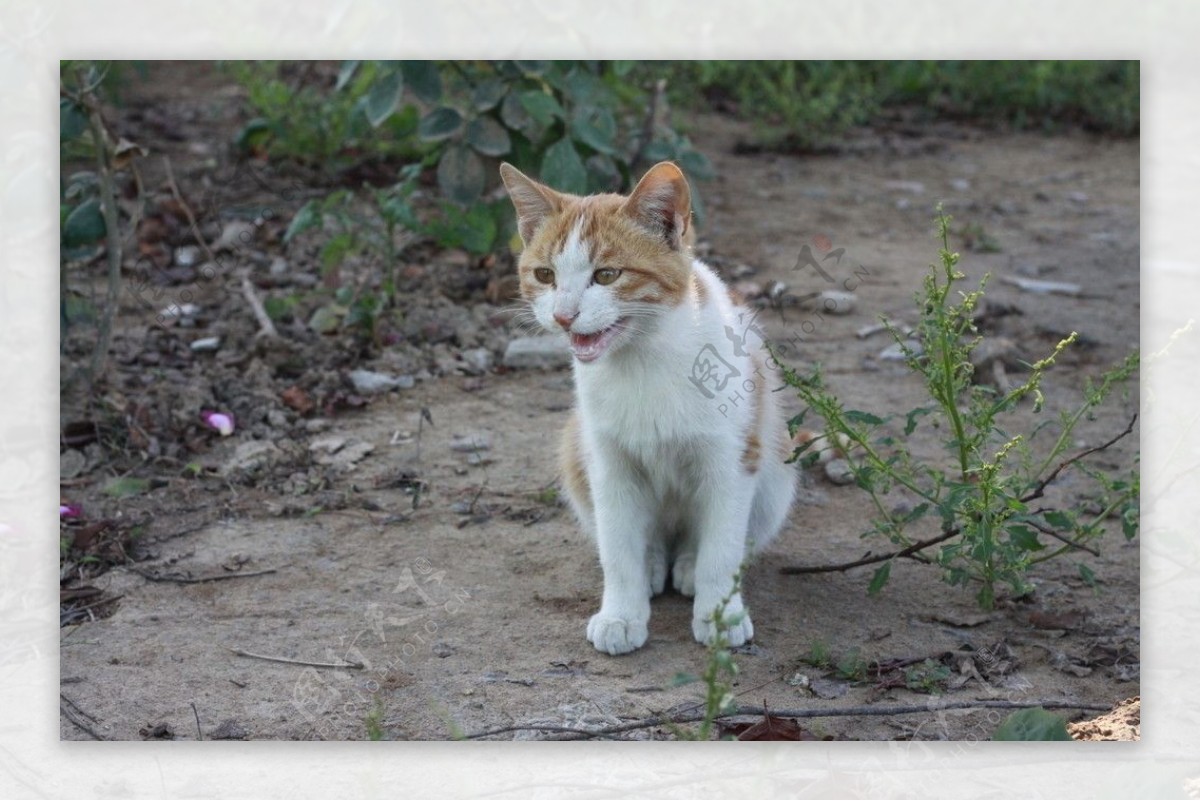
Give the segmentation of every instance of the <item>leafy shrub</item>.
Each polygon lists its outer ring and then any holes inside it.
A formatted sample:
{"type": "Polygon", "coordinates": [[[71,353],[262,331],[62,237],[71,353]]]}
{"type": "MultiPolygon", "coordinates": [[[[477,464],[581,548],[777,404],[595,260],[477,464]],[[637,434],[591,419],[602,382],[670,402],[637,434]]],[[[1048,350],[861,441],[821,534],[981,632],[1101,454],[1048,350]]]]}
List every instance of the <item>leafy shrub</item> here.
{"type": "MultiPolygon", "coordinates": [[[[1075,334],[1057,344],[1053,352],[1033,365],[1025,382],[1005,392],[974,384],[971,352],[983,341],[972,319],[984,291],[957,291],[963,276],[956,268],[960,255],[949,250],[949,220],[939,208],[940,264],[932,267],[917,298],[920,320],[914,341],[888,324],[910,370],[925,382],[930,404],[885,418],[863,410],[849,410],[824,383],[819,366],[805,377],[779,363],[786,382],[824,422],[828,441],[846,443],[856,484],[868,494],[876,513],[870,533],[885,536],[901,550],[870,562],[880,562],[868,590],[876,594],[887,582],[893,560],[938,547],[934,560],[951,585],[978,584],[977,602],[987,610],[994,605],[996,584],[1008,584],[1018,596],[1029,589],[1024,577],[1031,565],[1080,550],[1103,534],[1107,518],[1116,517],[1127,539],[1137,535],[1139,479],[1136,465],[1123,472],[1092,468],[1082,461],[1130,433],[1136,420],[1106,444],[1067,456],[1077,424],[1105,402],[1115,388],[1129,383],[1139,366],[1136,352],[1086,387],[1082,404],[1058,416],[1056,439],[1037,456],[1030,445],[1039,434],[1053,427],[1042,422],[1027,433],[1009,434],[1013,421],[1006,415],[1031,398],[1036,413],[1042,411],[1041,381],[1058,356],[1075,341],[1075,334]],[[1100,500],[1096,509],[1079,500],[1057,506],[1044,502],[1046,489],[1069,466],[1095,482],[1100,500]],[[943,441],[954,467],[947,469],[941,461],[920,461],[906,442],[926,416],[949,433],[943,441]],[[925,540],[913,540],[907,530],[926,517],[940,521],[941,534],[925,540]],[[889,511],[884,496],[893,489],[903,490],[915,503],[907,512],[889,511]],[[903,419],[903,438],[895,436],[889,423],[903,419]]],[[[817,453],[803,454],[815,443],[811,440],[792,457],[815,461],[817,453]]],[[[1080,561],[1077,566],[1084,581],[1094,583],[1093,571],[1080,561]]],[[[808,409],[788,422],[793,432],[801,425],[808,409]]]]}

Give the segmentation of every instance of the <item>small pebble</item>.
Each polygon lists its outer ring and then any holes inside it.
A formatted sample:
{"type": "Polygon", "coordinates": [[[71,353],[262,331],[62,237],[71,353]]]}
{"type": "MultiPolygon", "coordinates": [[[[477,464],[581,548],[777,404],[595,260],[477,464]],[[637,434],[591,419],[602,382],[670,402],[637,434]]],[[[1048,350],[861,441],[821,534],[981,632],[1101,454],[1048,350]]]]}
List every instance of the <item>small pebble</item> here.
{"type": "Polygon", "coordinates": [[[195,340],[190,344],[190,349],[195,352],[206,352],[215,351],[220,347],[220,337],[208,337],[195,340]]]}
{"type": "Polygon", "coordinates": [[[410,375],[404,375],[396,376],[378,372],[359,369],[350,372],[350,379],[356,390],[362,394],[376,394],[389,391],[393,389],[411,389],[415,384],[415,379],[410,375]]]}
{"type": "Polygon", "coordinates": [[[454,436],[450,445],[452,451],[463,453],[474,453],[477,451],[484,451],[491,448],[492,441],[491,434],[484,432],[474,433],[454,436]]]}
{"type": "Polygon", "coordinates": [[[849,464],[845,459],[837,458],[826,462],[824,466],[824,471],[827,478],[833,483],[842,486],[852,484],[855,480],[854,474],[849,464]]]}
{"type": "Polygon", "coordinates": [[[816,306],[819,311],[834,315],[844,315],[852,313],[856,306],[857,298],[854,293],[836,290],[825,290],[820,293],[816,300],[816,306]]]}

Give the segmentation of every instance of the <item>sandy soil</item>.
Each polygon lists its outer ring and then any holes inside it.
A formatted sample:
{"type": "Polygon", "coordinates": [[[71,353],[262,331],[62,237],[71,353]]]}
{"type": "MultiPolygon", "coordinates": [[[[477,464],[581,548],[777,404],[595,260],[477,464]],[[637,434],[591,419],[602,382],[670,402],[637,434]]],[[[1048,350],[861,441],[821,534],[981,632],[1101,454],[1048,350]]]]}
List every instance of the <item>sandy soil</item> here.
{"type": "MultiPolygon", "coordinates": [[[[235,436],[196,444],[199,476],[149,460],[138,474],[163,479],[150,493],[119,501],[100,493],[113,472],[99,464],[64,482],[64,497],[82,500],[91,518],[140,523],[130,557],[103,573],[67,574],[62,587],[96,586],[108,601],[63,628],[60,671],[66,707],[104,738],[439,739],[513,726],[606,727],[690,705],[702,698],[699,684],[673,685],[675,674],[701,672],[707,653],[690,638],[690,600],[669,594],[654,601],[649,644],[617,659],[593,651],[583,632],[599,601],[601,574],[591,546],[553,495],[555,439],[572,403],[570,371],[491,371],[479,377],[445,370],[357,409],[287,415],[287,425],[244,425],[235,436]],[[254,438],[277,443],[262,469],[236,480],[215,470],[254,438]],[[474,454],[453,448],[465,436],[484,437],[491,446],[474,454]]],[[[701,245],[721,269],[762,286],[782,280],[796,296],[828,287],[812,270],[793,270],[800,249],[819,235],[846,249],[837,280],[853,280],[858,307],[848,316],[817,315],[799,306],[762,313],[772,339],[804,338],[797,367],[819,361],[848,406],[885,414],[918,406],[922,386],[898,364],[877,359],[887,335],[861,339],[854,332],[882,313],[912,321],[912,295],[935,252],[932,205],[941,198],[962,232],[970,224],[995,242],[999,252],[964,251],[963,269],[974,278],[992,272],[988,302],[1017,309],[994,324],[1031,361],[1073,329],[1086,339],[1046,381],[1048,415],[1077,403],[1085,381],[1138,346],[1138,144],[1068,135],[982,133],[955,127],[871,132],[840,156],[794,156],[735,152],[751,130],[726,118],[690,119],[692,140],[712,158],[720,177],[702,187],[709,219],[701,245]],[[1081,283],[1083,297],[1033,295],[998,280],[1006,276],[1081,283]]],[[[783,533],[745,579],[757,637],[737,654],[739,702],[782,710],[828,710],[901,704],[928,708],[919,714],[811,718],[801,722],[813,735],[865,739],[979,739],[989,737],[1003,712],[938,709],[940,703],[975,700],[1048,701],[1103,708],[1138,694],[1139,614],[1138,540],[1126,543],[1115,520],[1099,551],[1040,565],[1032,595],[981,614],[970,591],[948,587],[931,566],[898,561],[882,594],[867,597],[868,570],[805,576],[782,575],[779,567],[848,561],[887,544],[860,538],[870,511],[864,494],[813,473],[783,533]],[[937,696],[904,687],[903,668],[852,682],[810,662],[815,649],[848,666],[855,661],[949,668],[937,696]],[[1094,591],[1079,577],[1080,562],[1096,572],[1094,591]]],[[[227,368],[260,393],[289,385],[269,353],[252,349],[253,320],[234,289],[211,297],[211,323],[249,356],[227,368]]],[[[1120,399],[1078,431],[1080,449],[1120,432],[1138,405],[1136,396],[1120,399]]],[[[1134,436],[1104,454],[1107,463],[1128,465],[1138,446],[1134,436]]],[[[121,320],[126,337],[144,336],[149,322],[134,309],[121,320]]],[[[920,453],[937,453],[936,432],[925,426],[916,434],[920,453]]],[[[648,726],[622,737],[672,737],[670,728],[648,726]]],[[[64,714],[63,739],[90,736],[64,714]]],[[[497,738],[545,738],[550,733],[525,730],[498,734],[497,738]]],[[[210,369],[196,361],[180,368],[192,380],[210,369]]],[[[1057,490],[1069,496],[1079,484],[1068,474],[1057,490]]],[[[1072,721],[1096,715],[1064,708],[1072,721]]]]}

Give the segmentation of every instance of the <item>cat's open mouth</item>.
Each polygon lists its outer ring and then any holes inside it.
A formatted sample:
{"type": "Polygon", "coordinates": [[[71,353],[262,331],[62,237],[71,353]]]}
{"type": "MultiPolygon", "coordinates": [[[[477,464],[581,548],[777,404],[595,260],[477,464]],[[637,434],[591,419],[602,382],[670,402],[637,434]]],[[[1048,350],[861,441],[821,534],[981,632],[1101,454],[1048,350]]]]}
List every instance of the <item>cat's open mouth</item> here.
{"type": "Polygon", "coordinates": [[[601,356],[608,348],[616,337],[624,330],[626,319],[622,317],[614,324],[600,331],[589,334],[572,333],[570,336],[571,348],[574,355],[581,362],[592,362],[601,356]]]}

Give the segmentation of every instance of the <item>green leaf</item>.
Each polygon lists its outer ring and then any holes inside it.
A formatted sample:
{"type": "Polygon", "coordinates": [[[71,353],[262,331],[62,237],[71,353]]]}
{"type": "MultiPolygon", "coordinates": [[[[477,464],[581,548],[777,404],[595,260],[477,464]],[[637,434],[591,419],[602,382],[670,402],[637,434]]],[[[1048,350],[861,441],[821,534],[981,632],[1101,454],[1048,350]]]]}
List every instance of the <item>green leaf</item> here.
{"type": "Polygon", "coordinates": [[[481,154],[489,156],[501,156],[507,154],[511,149],[511,141],[508,133],[500,123],[490,116],[482,116],[476,118],[468,125],[466,133],[466,142],[481,154]]]}
{"type": "Polygon", "coordinates": [[[611,112],[606,109],[580,109],[576,114],[570,126],[571,133],[577,140],[600,153],[608,155],[616,155],[617,150],[614,144],[617,128],[615,120],[611,112]]]}
{"type": "Polygon", "coordinates": [[[1124,509],[1121,516],[1122,530],[1124,535],[1127,540],[1133,539],[1137,534],[1139,523],[1139,512],[1138,507],[1130,505],[1124,509]]]}
{"type": "Polygon", "coordinates": [[[440,107],[432,111],[420,120],[418,127],[418,136],[424,141],[440,141],[448,138],[455,134],[462,127],[463,119],[458,110],[448,107],[440,107]]]}
{"type": "Polygon", "coordinates": [[[852,422],[875,426],[882,425],[885,421],[877,416],[866,412],[855,410],[846,410],[844,413],[845,418],[852,422]]]}
{"type": "Polygon", "coordinates": [[[272,124],[265,118],[256,118],[249,121],[238,133],[234,141],[235,145],[240,152],[245,153],[255,150],[263,144],[273,132],[272,124]]]}
{"type": "Polygon", "coordinates": [[[361,62],[357,60],[347,60],[342,62],[340,67],[335,86],[335,91],[339,91],[347,85],[355,73],[361,62]]]}
{"type": "Polygon", "coordinates": [[[308,325],[310,329],[320,334],[328,334],[336,332],[341,327],[341,313],[334,307],[330,305],[320,307],[314,312],[309,321],[308,325]]]}
{"type": "Polygon", "coordinates": [[[1087,585],[1094,588],[1096,585],[1096,578],[1094,572],[1086,565],[1081,563],[1077,565],[1080,576],[1087,585]]]}
{"type": "Polygon", "coordinates": [[[502,121],[509,129],[517,131],[526,131],[533,123],[533,119],[526,110],[520,95],[516,93],[509,93],[500,104],[500,116],[502,121]]]}
{"type": "Polygon", "coordinates": [[[906,416],[906,424],[903,432],[907,436],[911,435],[916,428],[918,418],[929,414],[934,410],[929,407],[920,407],[910,411],[906,416]]]}
{"type": "Polygon", "coordinates": [[[515,64],[523,71],[528,74],[535,76],[541,76],[549,67],[551,62],[543,60],[537,60],[533,61],[515,61],[515,64]]]}
{"type": "Polygon", "coordinates": [[[500,79],[492,79],[481,83],[476,86],[472,93],[471,103],[477,111],[489,111],[497,106],[508,91],[508,85],[500,79]]]}
{"type": "Polygon", "coordinates": [[[1040,706],[1013,712],[993,734],[992,741],[1068,741],[1072,739],[1062,718],[1049,712],[1040,706]]]}
{"type": "Polygon", "coordinates": [[[366,104],[364,110],[368,120],[373,127],[379,127],[395,110],[400,100],[404,85],[402,75],[397,71],[393,71],[384,75],[374,82],[366,98],[366,104]]]}
{"type": "Polygon", "coordinates": [[[539,90],[531,90],[519,94],[520,103],[532,118],[543,126],[549,126],[557,118],[561,119],[565,118],[565,113],[557,100],[549,93],[539,90]]]}
{"type": "Polygon", "coordinates": [[[575,194],[584,194],[587,190],[587,174],[585,166],[569,137],[564,137],[546,149],[539,177],[549,186],[560,191],[575,194]]]}
{"type": "Polygon", "coordinates": [[[327,274],[340,265],[348,253],[353,249],[355,243],[352,233],[342,232],[331,239],[321,248],[320,255],[323,274],[327,274]]]}
{"type": "Polygon", "coordinates": [[[1060,511],[1051,510],[1044,513],[1044,517],[1049,524],[1059,529],[1069,531],[1074,529],[1075,525],[1073,520],[1066,514],[1060,511]]]}
{"type": "Polygon", "coordinates": [[[442,92],[442,81],[435,61],[400,61],[400,68],[408,85],[416,96],[427,103],[435,103],[441,100],[442,92]]]}
{"type": "Polygon", "coordinates": [[[890,573],[891,561],[887,561],[877,568],[868,587],[868,595],[877,595],[890,578],[890,573]]]}
{"type": "Polygon", "coordinates": [[[71,211],[63,224],[62,237],[62,243],[64,247],[73,248],[99,241],[106,235],[106,227],[101,208],[101,202],[96,198],[89,198],[71,211]]]}
{"type": "Polygon", "coordinates": [[[151,481],[147,479],[135,478],[126,476],[112,480],[104,489],[105,494],[118,499],[139,495],[149,490],[151,481]]]}
{"type": "Polygon", "coordinates": [[[1020,549],[1027,551],[1036,551],[1043,550],[1045,546],[1038,541],[1038,532],[1030,527],[1022,525],[1013,525],[1006,529],[1009,535],[1010,542],[1020,549]]]}
{"type": "Polygon", "coordinates": [[[86,115],[74,102],[65,97],[60,99],[60,142],[70,141],[80,136],[88,127],[86,115]]]}
{"type": "Polygon", "coordinates": [[[671,685],[676,687],[698,682],[701,681],[699,677],[693,674],[682,672],[677,672],[672,680],[671,685]]]}
{"type": "Polygon", "coordinates": [[[289,224],[282,241],[287,243],[300,233],[319,226],[322,220],[321,212],[315,200],[311,200],[299,209],[289,224]]]}
{"type": "Polygon", "coordinates": [[[443,193],[449,200],[464,206],[472,204],[482,192],[486,181],[486,174],[484,165],[477,153],[462,145],[452,145],[442,154],[437,171],[438,183],[443,193]]]}

